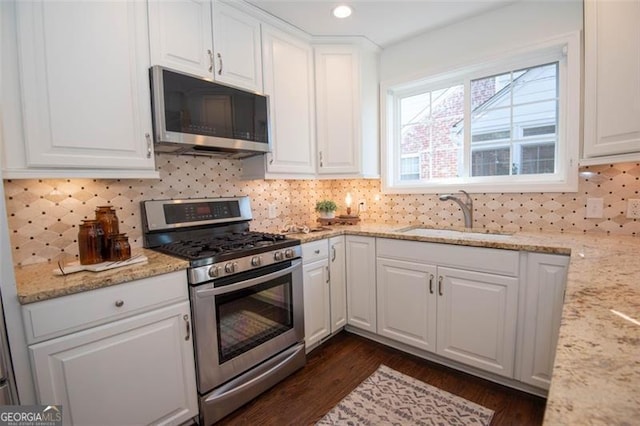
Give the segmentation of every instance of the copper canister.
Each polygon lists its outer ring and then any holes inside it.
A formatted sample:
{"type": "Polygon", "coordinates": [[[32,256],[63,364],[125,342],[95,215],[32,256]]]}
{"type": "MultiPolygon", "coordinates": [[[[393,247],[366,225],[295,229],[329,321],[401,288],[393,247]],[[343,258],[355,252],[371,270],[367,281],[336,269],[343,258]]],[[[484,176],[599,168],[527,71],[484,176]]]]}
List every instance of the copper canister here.
{"type": "Polygon", "coordinates": [[[96,220],[98,220],[102,226],[104,237],[101,249],[103,260],[117,260],[110,257],[111,252],[110,248],[111,236],[119,234],[119,221],[114,208],[111,206],[98,206],[95,212],[96,216],[96,220]]]}
{"type": "Polygon", "coordinates": [[[110,242],[110,255],[109,260],[114,261],[121,261],[129,259],[131,256],[131,250],[128,238],[125,234],[117,234],[109,236],[110,242]]]}
{"type": "Polygon", "coordinates": [[[78,240],[79,256],[81,265],[86,265],[99,263],[103,262],[102,251],[104,235],[100,222],[96,220],[84,220],[82,224],[79,225],[78,240]]]}

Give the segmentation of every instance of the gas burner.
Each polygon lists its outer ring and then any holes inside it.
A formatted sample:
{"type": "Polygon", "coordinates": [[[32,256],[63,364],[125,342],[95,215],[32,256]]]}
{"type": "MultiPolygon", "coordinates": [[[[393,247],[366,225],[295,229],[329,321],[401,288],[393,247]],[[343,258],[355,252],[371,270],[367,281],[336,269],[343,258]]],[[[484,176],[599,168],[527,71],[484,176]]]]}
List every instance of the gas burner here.
{"type": "Polygon", "coordinates": [[[207,261],[212,262],[217,261],[221,258],[230,258],[248,255],[268,250],[276,249],[283,244],[289,244],[286,235],[248,231],[241,232],[230,232],[214,235],[200,235],[196,238],[181,240],[160,246],[158,249],[166,253],[171,254],[202,263],[207,261]]]}

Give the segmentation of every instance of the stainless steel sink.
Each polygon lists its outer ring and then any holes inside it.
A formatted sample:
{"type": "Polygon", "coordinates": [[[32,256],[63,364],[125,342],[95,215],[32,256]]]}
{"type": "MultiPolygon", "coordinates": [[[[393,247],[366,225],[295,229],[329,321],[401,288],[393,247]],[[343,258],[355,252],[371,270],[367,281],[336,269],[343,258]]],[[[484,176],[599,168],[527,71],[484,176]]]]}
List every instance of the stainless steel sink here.
{"type": "Polygon", "coordinates": [[[453,238],[458,239],[498,240],[505,240],[511,238],[511,234],[479,232],[454,230],[448,229],[439,229],[429,228],[413,227],[398,230],[401,234],[410,235],[428,237],[453,238]]]}

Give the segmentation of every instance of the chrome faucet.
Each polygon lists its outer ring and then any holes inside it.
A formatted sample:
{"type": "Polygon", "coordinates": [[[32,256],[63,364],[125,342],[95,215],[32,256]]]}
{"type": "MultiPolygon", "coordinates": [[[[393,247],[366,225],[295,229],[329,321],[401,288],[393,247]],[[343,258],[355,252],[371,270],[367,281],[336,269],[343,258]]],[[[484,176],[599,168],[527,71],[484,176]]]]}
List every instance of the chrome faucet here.
{"type": "Polygon", "coordinates": [[[463,190],[458,191],[465,195],[466,200],[464,202],[458,197],[452,194],[444,194],[439,197],[440,200],[443,201],[451,200],[457,203],[460,207],[463,213],[465,225],[465,228],[471,229],[473,224],[473,202],[471,198],[467,192],[463,190]]]}

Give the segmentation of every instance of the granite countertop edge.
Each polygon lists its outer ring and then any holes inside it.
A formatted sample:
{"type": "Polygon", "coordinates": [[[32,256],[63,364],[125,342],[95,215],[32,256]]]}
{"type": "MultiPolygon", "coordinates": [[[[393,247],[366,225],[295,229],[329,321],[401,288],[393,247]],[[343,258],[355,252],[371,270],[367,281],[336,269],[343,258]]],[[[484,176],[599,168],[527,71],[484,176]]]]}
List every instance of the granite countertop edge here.
{"type": "Polygon", "coordinates": [[[51,262],[41,263],[14,268],[19,303],[23,305],[36,302],[102,288],[185,269],[188,267],[188,262],[177,258],[146,249],[133,250],[133,255],[145,255],[148,261],[101,272],[92,272],[86,271],[73,273],[66,275],[54,275],[53,271],[58,268],[57,263],[51,262]]]}

